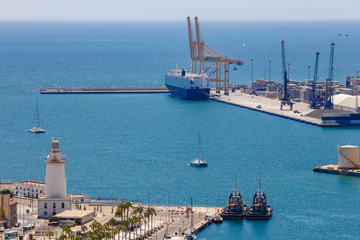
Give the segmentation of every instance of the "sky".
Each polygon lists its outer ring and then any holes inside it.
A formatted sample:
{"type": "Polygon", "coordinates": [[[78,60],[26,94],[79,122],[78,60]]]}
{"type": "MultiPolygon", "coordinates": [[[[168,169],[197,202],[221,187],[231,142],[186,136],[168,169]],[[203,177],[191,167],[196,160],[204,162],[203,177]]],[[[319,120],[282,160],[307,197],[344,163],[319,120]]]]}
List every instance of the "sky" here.
{"type": "Polygon", "coordinates": [[[352,20],[360,19],[359,8],[360,10],[360,0],[251,0],[0,0],[0,20],[91,20],[95,21],[102,20],[106,21],[121,20],[162,20],[167,21],[176,20],[183,20],[188,16],[198,16],[203,20],[229,21],[230,20],[352,20]]]}

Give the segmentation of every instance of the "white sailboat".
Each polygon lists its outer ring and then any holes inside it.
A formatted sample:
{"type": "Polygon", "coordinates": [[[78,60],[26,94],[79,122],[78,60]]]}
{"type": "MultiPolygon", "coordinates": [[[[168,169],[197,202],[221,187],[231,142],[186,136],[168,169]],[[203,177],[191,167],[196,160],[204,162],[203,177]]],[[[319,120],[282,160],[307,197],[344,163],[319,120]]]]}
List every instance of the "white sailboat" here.
{"type": "Polygon", "coordinates": [[[46,133],[46,130],[42,129],[40,125],[39,114],[38,101],[36,101],[36,115],[35,126],[32,128],[27,130],[28,132],[35,133],[46,133]]]}
{"type": "Polygon", "coordinates": [[[191,160],[190,166],[197,167],[207,167],[208,165],[208,163],[204,160],[202,160],[203,156],[201,144],[200,132],[199,134],[199,157],[195,158],[192,162],[191,160]]]}

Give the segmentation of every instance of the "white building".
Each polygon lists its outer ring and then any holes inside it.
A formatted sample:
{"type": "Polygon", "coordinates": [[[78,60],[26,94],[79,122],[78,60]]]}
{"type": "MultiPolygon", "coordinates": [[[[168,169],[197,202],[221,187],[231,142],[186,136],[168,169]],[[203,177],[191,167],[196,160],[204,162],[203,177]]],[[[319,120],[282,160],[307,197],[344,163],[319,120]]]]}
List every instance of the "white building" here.
{"type": "Polygon", "coordinates": [[[339,95],[335,95],[331,98],[333,98],[334,109],[339,109],[347,111],[356,112],[358,112],[360,105],[360,97],[343,94],[337,94],[339,95]]]}
{"type": "Polygon", "coordinates": [[[45,161],[46,162],[45,191],[45,195],[40,196],[38,202],[38,218],[49,218],[53,216],[66,210],[71,210],[71,200],[66,194],[66,183],[65,166],[66,160],[62,157],[59,145],[59,141],[55,138],[52,142],[52,148],[49,153],[45,161]]]}
{"type": "Polygon", "coordinates": [[[91,199],[90,201],[90,197],[89,195],[81,194],[70,194],[69,196],[72,201],[73,204],[80,203],[78,204],[90,203],[91,199]]]}
{"type": "Polygon", "coordinates": [[[40,195],[44,195],[45,193],[45,183],[33,181],[18,181],[20,182],[15,182],[15,186],[14,193],[15,196],[22,197],[39,198],[40,195]]]}

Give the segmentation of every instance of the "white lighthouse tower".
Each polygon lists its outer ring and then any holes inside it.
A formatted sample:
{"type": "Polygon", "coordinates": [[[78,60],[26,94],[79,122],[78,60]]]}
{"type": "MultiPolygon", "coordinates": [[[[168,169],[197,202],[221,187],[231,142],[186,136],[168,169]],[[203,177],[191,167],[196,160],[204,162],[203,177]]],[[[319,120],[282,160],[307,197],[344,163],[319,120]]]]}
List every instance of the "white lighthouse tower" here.
{"type": "Polygon", "coordinates": [[[49,153],[45,160],[46,164],[46,177],[45,175],[46,191],[45,189],[46,198],[65,198],[66,194],[66,185],[65,166],[66,160],[62,157],[59,145],[59,141],[55,138],[52,142],[52,148],[49,153]]]}
{"type": "Polygon", "coordinates": [[[61,154],[59,141],[55,138],[52,142],[51,147],[49,154],[46,158],[46,171],[45,182],[46,186],[45,191],[45,195],[40,196],[39,201],[38,213],[38,217],[43,218],[48,218],[61,212],[71,209],[71,200],[66,195],[66,183],[65,166],[66,160],[61,154]]]}

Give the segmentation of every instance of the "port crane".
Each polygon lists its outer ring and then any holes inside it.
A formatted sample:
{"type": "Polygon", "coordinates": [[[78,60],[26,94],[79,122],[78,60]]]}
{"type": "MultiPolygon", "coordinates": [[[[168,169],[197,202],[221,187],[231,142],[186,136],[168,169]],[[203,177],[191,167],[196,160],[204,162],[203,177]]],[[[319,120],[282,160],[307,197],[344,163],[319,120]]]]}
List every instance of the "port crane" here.
{"type": "Polygon", "coordinates": [[[222,88],[225,95],[229,95],[229,65],[232,64],[242,65],[245,63],[243,61],[225,57],[220,54],[200,39],[200,30],[198,20],[198,16],[194,18],[195,22],[196,32],[196,39],[193,41],[191,24],[190,17],[187,17],[188,29],[190,51],[190,55],[192,60],[191,72],[200,74],[203,73],[207,74],[211,82],[216,82],[216,92],[219,93],[222,88]]]}
{"type": "Polygon", "coordinates": [[[332,87],[333,69],[334,49],[335,44],[333,41],[331,44],[330,57],[329,66],[328,79],[326,79],[326,95],[324,105],[324,109],[333,109],[332,96],[332,87]]]}
{"type": "Polygon", "coordinates": [[[318,74],[318,68],[319,56],[320,52],[316,52],[316,57],[314,71],[314,76],[312,86],[312,100],[310,104],[310,108],[313,109],[314,109],[318,108],[316,98],[316,85],[318,74]]]}
{"type": "Polygon", "coordinates": [[[281,42],[281,47],[282,65],[283,74],[284,86],[284,91],[283,98],[279,99],[281,100],[280,110],[283,110],[283,106],[285,105],[289,105],[291,111],[293,108],[293,104],[295,103],[291,102],[291,101],[289,97],[287,84],[288,82],[287,71],[286,67],[285,50],[285,42],[283,39],[281,42]]]}

